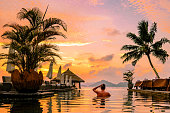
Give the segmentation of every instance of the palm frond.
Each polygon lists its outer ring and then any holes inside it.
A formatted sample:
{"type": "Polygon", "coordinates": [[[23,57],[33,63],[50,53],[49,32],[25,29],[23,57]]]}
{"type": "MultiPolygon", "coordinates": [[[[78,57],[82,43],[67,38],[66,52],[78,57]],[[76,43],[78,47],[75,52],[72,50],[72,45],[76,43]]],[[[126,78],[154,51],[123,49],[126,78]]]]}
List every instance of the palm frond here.
{"type": "Polygon", "coordinates": [[[158,41],[151,45],[151,47],[155,48],[153,49],[158,49],[162,47],[164,45],[162,44],[170,43],[170,39],[169,41],[167,38],[163,38],[159,41],[158,41]]]}
{"type": "Polygon", "coordinates": [[[40,10],[37,8],[28,9],[28,10],[24,8],[22,8],[18,14],[17,14],[19,19],[27,19],[29,21],[33,28],[40,23],[42,18],[42,14],[40,10]]]}
{"type": "Polygon", "coordinates": [[[63,27],[64,30],[67,31],[67,26],[65,22],[60,19],[56,18],[50,18],[43,21],[43,31],[44,31],[50,27],[56,24],[57,24],[63,27]]]}
{"type": "Polygon", "coordinates": [[[151,27],[150,30],[149,34],[150,40],[151,45],[152,44],[155,36],[155,34],[157,31],[157,24],[154,22],[151,27]]]}
{"type": "Polygon", "coordinates": [[[16,53],[10,53],[8,54],[0,53],[0,60],[3,59],[9,59],[7,61],[3,63],[3,65],[8,64],[13,64],[17,66],[22,72],[23,70],[23,69],[21,65],[22,61],[21,62],[21,57],[16,53]]]}
{"type": "Polygon", "coordinates": [[[31,19],[28,14],[28,10],[26,8],[22,8],[18,14],[17,15],[17,16],[20,20],[25,19],[27,19],[33,27],[33,25],[34,25],[31,19]]]}
{"type": "Polygon", "coordinates": [[[131,39],[135,44],[139,45],[143,45],[144,44],[142,40],[141,41],[140,37],[137,37],[133,32],[132,34],[131,32],[127,34],[127,37],[131,39]]]}
{"type": "Polygon", "coordinates": [[[12,40],[17,38],[17,35],[12,31],[5,31],[1,36],[2,38],[7,39],[11,39],[12,40]]]}
{"type": "Polygon", "coordinates": [[[138,33],[140,37],[143,41],[148,43],[150,40],[149,41],[148,27],[148,21],[142,20],[142,21],[138,23],[138,33]]]}
{"type": "Polygon", "coordinates": [[[132,50],[136,50],[140,47],[136,45],[125,45],[120,49],[123,50],[127,50],[128,51],[132,50]]]}
{"type": "Polygon", "coordinates": [[[157,49],[152,51],[153,56],[154,56],[159,59],[162,63],[165,63],[168,58],[169,55],[168,54],[165,50],[161,49],[157,49]]]}
{"type": "Polygon", "coordinates": [[[121,59],[125,59],[123,61],[123,63],[130,61],[132,59],[136,59],[136,57],[138,53],[138,51],[136,50],[132,51],[131,51],[124,54],[121,58],[121,59]]]}
{"type": "Polygon", "coordinates": [[[11,28],[16,30],[17,32],[21,31],[23,27],[20,25],[16,23],[12,23],[14,24],[6,24],[2,27],[11,27],[11,28]]]}
{"type": "Polygon", "coordinates": [[[141,51],[139,52],[138,53],[135,57],[135,59],[136,60],[132,61],[132,65],[135,66],[137,62],[141,59],[144,53],[141,51]]]}
{"type": "Polygon", "coordinates": [[[55,36],[56,35],[61,36],[65,38],[68,38],[61,32],[57,31],[53,31],[49,30],[50,31],[39,32],[37,39],[36,38],[33,42],[33,45],[35,43],[39,43],[43,41],[52,40],[50,39],[55,39],[54,35],[55,36]],[[53,37],[52,38],[52,36],[53,36],[53,37]]]}
{"type": "Polygon", "coordinates": [[[41,51],[48,49],[52,49],[56,51],[59,51],[59,47],[55,45],[49,44],[41,44],[38,46],[38,50],[41,51]]]}

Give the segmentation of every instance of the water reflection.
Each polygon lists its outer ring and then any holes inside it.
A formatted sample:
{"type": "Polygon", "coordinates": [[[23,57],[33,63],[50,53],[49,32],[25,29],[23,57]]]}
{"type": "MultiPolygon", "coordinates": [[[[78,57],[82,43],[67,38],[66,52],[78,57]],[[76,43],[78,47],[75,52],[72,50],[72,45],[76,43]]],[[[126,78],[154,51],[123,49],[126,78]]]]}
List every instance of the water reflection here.
{"type": "Polygon", "coordinates": [[[42,108],[40,107],[40,103],[37,101],[33,101],[31,102],[16,102],[11,105],[10,113],[42,113],[42,108]]]}
{"type": "Polygon", "coordinates": [[[42,109],[40,106],[40,102],[36,99],[28,98],[30,99],[10,99],[6,98],[4,99],[5,98],[1,99],[0,103],[2,104],[0,105],[9,105],[8,109],[9,111],[7,112],[14,113],[42,113],[43,110],[42,109]]]}
{"type": "Polygon", "coordinates": [[[100,98],[94,97],[92,101],[94,106],[95,104],[96,106],[96,108],[105,108],[105,101],[107,100],[100,98]]]}
{"type": "Polygon", "coordinates": [[[47,113],[52,113],[52,100],[50,96],[48,103],[47,101],[48,111],[47,113]]]}
{"type": "Polygon", "coordinates": [[[123,107],[122,111],[125,112],[133,112],[134,111],[133,100],[133,91],[128,91],[127,95],[123,98],[124,103],[123,101],[123,107]]]}
{"type": "Polygon", "coordinates": [[[109,93],[110,92],[112,96],[108,98],[104,99],[105,98],[97,98],[95,93],[89,88],[90,89],[76,90],[65,92],[59,92],[55,94],[51,97],[49,97],[38,99],[27,99],[23,100],[19,99],[3,99],[5,98],[0,99],[0,113],[8,113],[6,112],[13,113],[59,113],[64,112],[79,113],[120,113],[124,112],[135,113],[159,113],[161,112],[170,113],[170,96],[166,95],[155,94],[145,93],[137,93],[129,91],[125,90],[127,89],[115,88],[109,89],[109,93]]]}
{"type": "Polygon", "coordinates": [[[73,105],[71,106],[76,105],[81,105],[79,104],[74,104],[74,101],[72,100],[75,100],[81,96],[82,95],[80,90],[71,90],[73,91],[61,92],[60,92],[55,95],[55,99],[57,103],[57,111],[60,112],[64,112],[62,111],[69,112],[70,105],[73,105]]]}
{"type": "Polygon", "coordinates": [[[169,106],[170,102],[170,96],[166,94],[152,93],[140,93],[142,92],[138,93],[140,92],[136,93],[135,98],[135,99],[137,102],[141,102],[144,104],[139,106],[144,106],[146,108],[150,108],[150,112],[155,113],[157,111],[161,112],[165,112],[167,111],[169,113],[168,111],[170,110],[170,104],[169,106]]]}

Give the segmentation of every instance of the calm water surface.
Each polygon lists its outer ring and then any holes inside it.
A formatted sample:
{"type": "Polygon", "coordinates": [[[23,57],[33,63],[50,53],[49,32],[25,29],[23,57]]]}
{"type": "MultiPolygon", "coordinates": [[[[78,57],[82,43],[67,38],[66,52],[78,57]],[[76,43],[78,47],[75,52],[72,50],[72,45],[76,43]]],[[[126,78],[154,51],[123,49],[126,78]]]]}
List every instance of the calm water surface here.
{"type": "Polygon", "coordinates": [[[0,113],[60,113],[58,112],[67,113],[65,112],[74,113],[122,113],[126,112],[133,113],[159,113],[163,112],[166,113],[170,113],[170,101],[169,97],[160,95],[158,95],[142,94],[130,92],[127,91],[126,88],[107,88],[107,92],[108,90],[111,94],[111,97],[104,100],[98,99],[96,99],[96,94],[90,89],[92,88],[83,88],[80,90],[72,91],[68,92],[64,92],[58,93],[51,97],[48,97],[40,99],[33,99],[21,100],[15,99],[11,100],[1,99],[0,102],[0,113]]]}

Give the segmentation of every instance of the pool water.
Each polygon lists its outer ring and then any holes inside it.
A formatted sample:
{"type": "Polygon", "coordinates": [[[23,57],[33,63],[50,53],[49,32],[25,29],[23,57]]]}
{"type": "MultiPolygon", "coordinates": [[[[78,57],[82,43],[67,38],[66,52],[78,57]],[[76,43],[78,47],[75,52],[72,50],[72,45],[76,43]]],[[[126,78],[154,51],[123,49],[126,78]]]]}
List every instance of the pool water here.
{"type": "Polygon", "coordinates": [[[166,96],[162,95],[158,95],[144,94],[132,92],[127,91],[127,88],[121,88],[114,87],[110,88],[107,88],[107,90],[111,95],[112,96],[106,99],[98,99],[97,100],[96,95],[92,90],[92,88],[83,88],[80,90],[75,90],[73,91],[56,93],[54,96],[40,99],[1,99],[0,102],[0,113],[61,113],[59,112],[66,113],[118,113],[122,113],[126,112],[131,113],[159,113],[163,112],[166,113],[170,113],[170,98],[166,96]]]}

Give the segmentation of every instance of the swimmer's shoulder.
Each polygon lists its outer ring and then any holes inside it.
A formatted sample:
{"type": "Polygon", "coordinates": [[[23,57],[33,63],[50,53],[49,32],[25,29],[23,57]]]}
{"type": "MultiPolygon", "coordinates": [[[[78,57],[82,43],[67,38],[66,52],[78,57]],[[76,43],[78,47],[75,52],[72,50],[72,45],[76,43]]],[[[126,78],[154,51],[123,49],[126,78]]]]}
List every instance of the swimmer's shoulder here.
{"type": "Polygon", "coordinates": [[[106,96],[110,97],[112,95],[108,92],[106,92],[106,96]]]}

